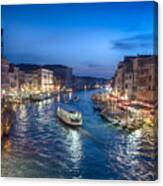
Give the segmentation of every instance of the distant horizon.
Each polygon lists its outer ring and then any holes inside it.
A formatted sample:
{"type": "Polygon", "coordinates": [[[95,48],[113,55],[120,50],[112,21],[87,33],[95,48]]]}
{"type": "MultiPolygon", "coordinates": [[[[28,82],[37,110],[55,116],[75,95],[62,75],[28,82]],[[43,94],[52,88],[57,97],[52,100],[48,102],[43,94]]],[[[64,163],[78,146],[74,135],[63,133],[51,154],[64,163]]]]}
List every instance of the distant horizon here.
{"type": "Polygon", "coordinates": [[[43,65],[50,64],[59,64],[72,67],[75,75],[82,76],[101,77],[109,79],[113,76],[118,63],[124,56],[142,54],[152,55],[155,54],[154,47],[154,41],[157,37],[154,32],[153,25],[156,24],[154,18],[155,2],[151,1],[147,1],[143,2],[130,2],[86,3],[50,4],[16,5],[2,5],[2,26],[4,33],[4,53],[7,57],[10,63],[18,64],[23,63],[43,65]]]}
{"type": "MultiPolygon", "coordinates": [[[[66,65],[60,64],[39,64],[25,63],[20,63],[18,64],[14,63],[10,63],[17,66],[22,65],[30,65],[43,66],[44,67],[46,65],[50,65],[54,66],[52,65],[61,66],[59,65],[64,66],[69,68],[73,68],[72,69],[74,68],[66,65]]],[[[110,80],[112,77],[109,78],[109,77],[104,78],[106,77],[100,77],[88,75],[80,75],[73,73],[72,74],[73,76],[80,77],[84,77],[82,78],[86,77],[93,78],[101,79],[110,80]]]]}
{"type": "MultiPolygon", "coordinates": [[[[63,64],[55,63],[57,64],[53,63],[54,64],[50,63],[52,64],[47,63],[45,64],[41,64],[27,63],[28,62],[24,63],[23,62],[21,63],[10,63],[16,65],[16,66],[21,65],[32,65],[41,66],[50,65],[54,66],[52,65],[60,66],[64,66],[70,68],[72,68],[73,70],[73,76],[84,77],[98,78],[100,79],[111,80],[115,74],[116,70],[115,68],[115,70],[113,74],[107,77],[99,76],[93,76],[86,74],[88,75],[84,75],[76,74],[75,75],[73,67],[71,66],[70,66],[63,64]]],[[[136,55],[130,55],[130,56],[134,57],[135,56],[151,56],[151,54],[138,54],[136,55]]],[[[121,59],[121,62],[123,58],[124,60],[124,57],[129,57],[129,55],[126,55],[121,59]]],[[[7,56],[4,56],[4,58],[8,60],[7,56]]],[[[158,56],[158,54],[154,54],[152,55],[158,56]]],[[[120,61],[117,63],[117,64],[116,68],[118,66],[118,64],[120,61]]]]}
{"type": "MultiPolygon", "coordinates": [[[[43,66],[43,67],[47,65],[48,67],[48,65],[51,66],[49,65],[54,66],[52,65],[57,66],[62,66],[70,68],[72,68],[73,72],[74,71],[73,67],[67,65],[61,64],[41,64],[27,63],[16,63],[18,64],[14,63],[10,63],[16,65],[16,66],[23,65],[32,65],[39,66],[43,66]]],[[[87,77],[100,79],[111,80],[115,74],[115,71],[114,74],[112,76],[108,77],[97,76],[85,75],[80,75],[73,73],[72,74],[73,76],[80,77],[87,77]]],[[[146,54],[140,55],[142,54],[139,54],[131,56],[132,57],[141,56],[152,56],[150,54],[146,54]]],[[[130,57],[130,56],[125,56],[122,58],[126,57],[130,57]]],[[[159,56],[157,55],[155,54],[155,56],[159,56]]],[[[119,60],[118,64],[120,62],[119,60]]]]}

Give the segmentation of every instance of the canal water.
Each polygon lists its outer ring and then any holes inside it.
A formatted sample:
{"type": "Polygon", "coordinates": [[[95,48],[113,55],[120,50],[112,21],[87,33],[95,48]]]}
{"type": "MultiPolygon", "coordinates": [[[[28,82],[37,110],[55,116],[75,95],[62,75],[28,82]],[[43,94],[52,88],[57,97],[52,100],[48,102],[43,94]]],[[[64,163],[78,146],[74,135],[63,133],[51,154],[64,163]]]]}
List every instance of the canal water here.
{"type": "Polygon", "coordinates": [[[72,128],[65,125],[56,117],[56,112],[57,104],[56,99],[45,100],[41,102],[24,104],[17,107],[16,117],[14,123],[10,136],[2,140],[2,157],[1,170],[2,176],[13,177],[30,177],[63,178],[103,179],[142,180],[153,180],[157,178],[157,156],[155,155],[157,152],[157,144],[154,133],[152,129],[141,129],[131,133],[129,133],[117,127],[115,127],[103,119],[101,117],[98,112],[94,111],[92,102],[91,101],[91,96],[95,91],[83,91],[76,93],[81,99],[76,103],[72,103],[83,113],[83,126],[79,128],[72,128]]]}

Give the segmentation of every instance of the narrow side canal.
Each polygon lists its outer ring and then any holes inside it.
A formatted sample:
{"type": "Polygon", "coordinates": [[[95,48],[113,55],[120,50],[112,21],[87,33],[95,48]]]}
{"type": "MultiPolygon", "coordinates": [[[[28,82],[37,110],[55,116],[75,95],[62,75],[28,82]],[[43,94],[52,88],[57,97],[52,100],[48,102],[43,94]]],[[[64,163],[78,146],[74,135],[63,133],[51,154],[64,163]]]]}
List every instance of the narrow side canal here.
{"type": "Polygon", "coordinates": [[[16,116],[10,136],[2,140],[2,169],[1,167],[2,176],[21,177],[39,177],[62,178],[74,178],[97,179],[118,179],[151,180],[155,179],[156,177],[157,158],[155,154],[157,151],[156,141],[153,130],[148,128],[146,130],[142,129],[129,133],[117,127],[112,126],[111,124],[101,118],[98,112],[94,111],[92,102],[91,101],[91,95],[96,91],[81,91],[76,94],[81,98],[78,102],[73,104],[83,113],[83,126],[79,128],[72,128],[65,125],[56,118],[56,110],[57,104],[55,100],[51,99],[40,102],[23,104],[17,108],[16,116]]]}

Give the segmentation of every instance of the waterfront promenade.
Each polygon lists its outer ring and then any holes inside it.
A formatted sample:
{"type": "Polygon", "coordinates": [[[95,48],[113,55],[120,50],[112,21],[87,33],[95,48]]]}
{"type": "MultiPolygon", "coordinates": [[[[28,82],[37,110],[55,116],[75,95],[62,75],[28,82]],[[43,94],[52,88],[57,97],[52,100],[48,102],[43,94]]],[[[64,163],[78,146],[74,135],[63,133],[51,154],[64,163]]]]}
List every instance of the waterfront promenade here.
{"type": "Polygon", "coordinates": [[[129,131],[133,131],[143,127],[145,125],[147,125],[152,128],[157,128],[157,115],[155,105],[152,105],[144,102],[140,102],[136,100],[128,99],[124,99],[123,97],[119,97],[115,96],[113,91],[109,92],[96,92],[98,93],[92,95],[92,100],[94,104],[95,109],[97,109],[102,117],[103,117],[108,121],[109,121],[114,125],[118,125],[124,129],[126,129],[129,131]]]}

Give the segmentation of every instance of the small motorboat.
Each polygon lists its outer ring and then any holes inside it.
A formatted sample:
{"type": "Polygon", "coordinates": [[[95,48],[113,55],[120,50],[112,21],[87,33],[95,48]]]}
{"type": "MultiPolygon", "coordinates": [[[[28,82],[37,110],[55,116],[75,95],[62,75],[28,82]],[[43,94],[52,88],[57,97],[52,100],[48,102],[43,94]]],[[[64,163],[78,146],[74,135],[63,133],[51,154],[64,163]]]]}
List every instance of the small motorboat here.
{"type": "Polygon", "coordinates": [[[80,112],[73,108],[67,105],[62,105],[60,104],[57,109],[57,115],[60,120],[61,120],[66,124],[72,126],[81,126],[82,124],[82,116],[81,112],[80,112]]]}

